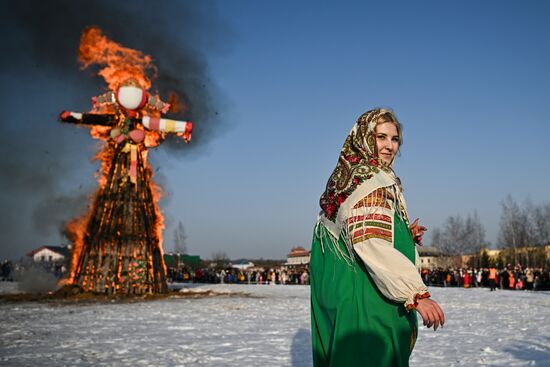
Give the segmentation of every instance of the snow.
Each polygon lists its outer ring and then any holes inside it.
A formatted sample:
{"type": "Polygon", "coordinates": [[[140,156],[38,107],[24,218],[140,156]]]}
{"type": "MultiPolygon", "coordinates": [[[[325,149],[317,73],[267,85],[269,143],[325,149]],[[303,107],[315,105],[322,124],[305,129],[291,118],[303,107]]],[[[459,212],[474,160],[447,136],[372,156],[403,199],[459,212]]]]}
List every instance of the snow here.
{"type": "MultiPolygon", "coordinates": [[[[220,285],[186,285],[185,292],[210,291],[224,295],[205,297],[170,298],[154,301],[130,303],[16,303],[0,302],[0,365],[19,366],[53,365],[64,366],[311,366],[309,286],[251,285],[220,285]]],[[[550,292],[502,291],[491,292],[487,289],[431,288],[432,297],[439,301],[446,314],[447,322],[443,328],[437,331],[421,327],[417,344],[411,358],[411,366],[550,366],[550,292]]],[[[0,293],[16,292],[12,283],[0,282],[0,293]]]]}

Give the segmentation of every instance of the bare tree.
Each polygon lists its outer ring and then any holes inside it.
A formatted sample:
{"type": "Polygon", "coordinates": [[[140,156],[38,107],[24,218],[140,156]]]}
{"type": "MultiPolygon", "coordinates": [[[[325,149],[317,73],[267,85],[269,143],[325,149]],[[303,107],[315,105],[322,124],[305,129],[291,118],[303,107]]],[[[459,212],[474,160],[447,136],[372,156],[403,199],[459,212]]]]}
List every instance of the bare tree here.
{"type": "Polygon", "coordinates": [[[218,251],[213,253],[212,252],[211,259],[214,263],[215,262],[217,267],[220,268],[224,268],[230,261],[230,260],[226,253],[222,251],[218,251]]]}
{"type": "Polygon", "coordinates": [[[177,226],[174,231],[174,248],[176,253],[183,254],[187,254],[187,235],[186,235],[184,227],[181,221],[179,221],[177,226]]]}
{"type": "Polygon", "coordinates": [[[540,205],[531,205],[526,208],[529,215],[529,219],[532,224],[533,232],[533,244],[537,245],[542,246],[550,244],[550,203],[544,203],[540,205]]]}
{"type": "Polygon", "coordinates": [[[442,253],[448,255],[456,255],[461,253],[463,245],[461,236],[463,231],[464,224],[462,218],[458,215],[448,217],[444,223],[442,229],[436,228],[434,229],[434,233],[432,237],[432,245],[441,250],[442,253]]]}
{"type": "Polygon", "coordinates": [[[469,214],[466,219],[465,224],[463,236],[463,240],[464,242],[463,247],[466,253],[479,253],[483,247],[487,246],[485,239],[485,230],[483,226],[480,221],[476,211],[475,210],[473,215],[469,214]]]}
{"type": "Polygon", "coordinates": [[[455,216],[449,216],[443,224],[443,229],[435,228],[432,233],[432,245],[441,250],[442,254],[453,255],[461,255],[477,253],[486,245],[485,240],[485,230],[479,219],[478,215],[475,211],[473,215],[469,214],[465,220],[458,214],[455,216]]]}
{"type": "Polygon", "coordinates": [[[443,235],[441,229],[437,227],[435,227],[431,232],[431,246],[432,246],[441,250],[443,254],[447,254],[447,251],[445,251],[442,245],[443,241],[443,235]]]}
{"type": "Polygon", "coordinates": [[[521,208],[509,194],[506,199],[501,202],[502,210],[500,224],[499,241],[506,247],[516,249],[516,248],[528,246],[532,240],[531,222],[529,220],[528,210],[521,208]]]}

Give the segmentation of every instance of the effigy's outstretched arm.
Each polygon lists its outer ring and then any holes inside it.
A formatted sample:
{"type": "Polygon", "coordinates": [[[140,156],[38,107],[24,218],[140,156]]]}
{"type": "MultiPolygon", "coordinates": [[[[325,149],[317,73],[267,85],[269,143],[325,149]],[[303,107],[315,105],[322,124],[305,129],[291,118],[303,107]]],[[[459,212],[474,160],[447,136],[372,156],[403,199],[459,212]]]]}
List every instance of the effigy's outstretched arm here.
{"type": "Polygon", "coordinates": [[[112,126],[116,124],[117,120],[117,116],[114,114],[104,114],[84,113],[68,111],[63,111],[59,117],[62,122],[77,124],[91,125],[112,126]]]}
{"type": "Polygon", "coordinates": [[[157,131],[165,133],[175,133],[183,137],[186,142],[189,142],[191,138],[193,124],[189,121],[182,121],[160,118],[153,117],[147,116],[142,117],[142,123],[145,128],[151,130],[157,131]]]}

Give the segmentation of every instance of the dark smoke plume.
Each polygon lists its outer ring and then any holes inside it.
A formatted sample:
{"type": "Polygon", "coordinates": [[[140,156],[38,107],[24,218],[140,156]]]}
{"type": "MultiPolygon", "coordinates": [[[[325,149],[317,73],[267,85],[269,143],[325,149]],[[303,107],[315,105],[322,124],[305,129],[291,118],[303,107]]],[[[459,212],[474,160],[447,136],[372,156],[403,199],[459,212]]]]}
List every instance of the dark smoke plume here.
{"type": "Polygon", "coordinates": [[[211,1],[131,1],[37,1],[21,0],[4,3],[0,18],[0,27],[4,35],[0,63],[0,105],[4,114],[0,126],[0,208],[6,215],[0,223],[0,259],[6,257],[15,258],[38,246],[59,244],[41,242],[47,235],[57,234],[62,224],[84,210],[96,185],[89,162],[95,151],[94,144],[86,129],[59,123],[56,116],[62,110],[86,111],[90,109],[90,98],[105,91],[106,84],[93,67],[82,71],[77,59],[81,32],[88,26],[99,26],[109,38],[127,47],[134,48],[153,57],[159,75],[151,89],[167,101],[170,92],[175,92],[186,107],[178,114],[167,116],[178,119],[191,119],[194,123],[192,144],[186,145],[178,139],[167,139],[159,149],[169,149],[175,159],[183,156],[187,159],[200,152],[213,138],[226,130],[220,108],[224,102],[224,97],[209,75],[207,57],[213,54],[224,54],[231,43],[231,32],[225,26],[211,1]]]}
{"type": "MultiPolygon", "coordinates": [[[[149,1],[115,2],[111,1],[66,1],[24,1],[9,2],[4,16],[8,15],[5,34],[20,33],[15,37],[7,37],[9,56],[1,58],[0,65],[2,70],[12,69],[20,73],[28,73],[29,66],[42,73],[69,80],[80,85],[84,84],[91,97],[103,91],[105,84],[101,78],[89,75],[94,71],[81,72],[77,59],[80,36],[85,27],[94,25],[100,27],[111,40],[153,56],[154,62],[158,69],[158,78],[153,83],[153,88],[166,100],[171,92],[175,92],[186,107],[183,116],[171,116],[195,120],[194,133],[195,144],[189,145],[185,149],[200,147],[209,140],[221,129],[217,102],[222,96],[208,74],[205,51],[223,52],[227,47],[228,41],[220,36],[229,37],[227,32],[213,5],[206,1],[194,2],[168,1],[160,3],[149,1]],[[86,79],[94,79],[92,85],[86,79]]],[[[185,144],[172,144],[171,147],[185,147],[185,144]]]]}

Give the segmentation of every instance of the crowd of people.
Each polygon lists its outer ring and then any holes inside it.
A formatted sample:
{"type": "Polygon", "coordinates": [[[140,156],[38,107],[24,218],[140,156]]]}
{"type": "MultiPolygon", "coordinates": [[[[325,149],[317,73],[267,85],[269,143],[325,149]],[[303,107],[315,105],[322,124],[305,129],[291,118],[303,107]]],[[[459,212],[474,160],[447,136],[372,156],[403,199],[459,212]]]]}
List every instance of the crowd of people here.
{"type": "Polygon", "coordinates": [[[168,268],[167,271],[169,282],[186,282],[209,283],[224,283],[231,284],[235,283],[246,284],[298,284],[305,285],[309,284],[309,272],[305,269],[269,269],[255,268],[243,270],[235,268],[200,268],[192,269],[189,267],[182,267],[178,268],[168,268]]]}
{"type": "Polygon", "coordinates": [[[550,290],[550,271],[543,268],[535,268],[523,267],[519,265],[514,266],[508,265],[501,268],[492,267],[490,268],[468,268],[446,269],[439,268],[434,270],[422,269],[422,277],[425,283],[429,286],[456,287],[462,287],[466,288],[475,287],[488,287],[493,289],[530,290],[550,290]]]}
{"type": "Polygon", "coordinates": [[[41,262],[35,263],[30,261],[20,262],[13,262],[9,260],[4,260],[0,262],[0,281],[11,281],[18,280],[23,275],[29,272],[38,270],[45,273],[54,275],[57,279],[61,279],[67,276],[68,272],[68,264],[61,262],[41,262]]]}
{"type": "MultiPolygon", "coordinates": [[[[440,268],[432,270],[423,269],[421,275],[426,285],[431,286],[472,288],[470,287],[491,287],[491,272],[495,274],[494,281],[495,287],[501,289],[526,290],[550,290],[550,271],[540,268],[524,268],[520,265],[513,267],[509,265],[503,268],[466,268],[446,269],[440,268]]],[[[260,269],[242,270],[234,268],[217,269],[213,268],[202,268],[192,269],[188,267],[168,268],[168,282],[224,283],[229,284],[309,284],[309,269],[260,269]]]]}
{"type": "Polygon", "coordinates": [[[1,262],[0,267],[0,280],[3,281],[13,281],[13,275],[14,265],[11,261],[7,260],[5,260],[1,262]]]}
{"type": "MultiPolygon", "coordinates": [[[[495,288],[518,290],[550,290],[550,271],[543,268],[524,268],[520,265],[514,266],[509,265],[503,268],[455,268],[439,268],[431,270],[422,269],[421,276],[426,285],[430,286],[471,288],[472,287],[491,287],[491,281],[495,283],[495,288]],[[490,273],[494,274],[493,278],[490,273]]],[[[221,269],[211,268],[199,268],[193,269],[185,266],[178,268],[167,268],[169,282],[223,283],[236,284],[309,284],[309,269],[258,269],[242,270],[234,268],[225,268],[221,269]]]]}
{"type": "MultiPolygon", "coordinates": [[[[431,286],[471,288],[469,287],[492,287],[496,289],[529,290],[550,290],[550,271],[546,269],[507,265],[506,267],[500,268],[439,268],[433,270],[423,269],[421,273],[422,278],[426,285],[431,286]]],[[[167,267],[168,282],[175,282],[246,284],[295,284],[308,285],[310,278],[308,268],[292,269],[279,268],[275,269],[254,268],[245,270],[234,268],[214,268],[208,267],[192,269],[189,265],[177,268],[167,267]]],[[[13,281],[15,273],[23,268],[22,265],[5,260],[0,265],[0,281],[13,281]]],[[[59,264],[48,266],[48,270],[59,278],[66,275],[66,267],[59,264]]]]}

